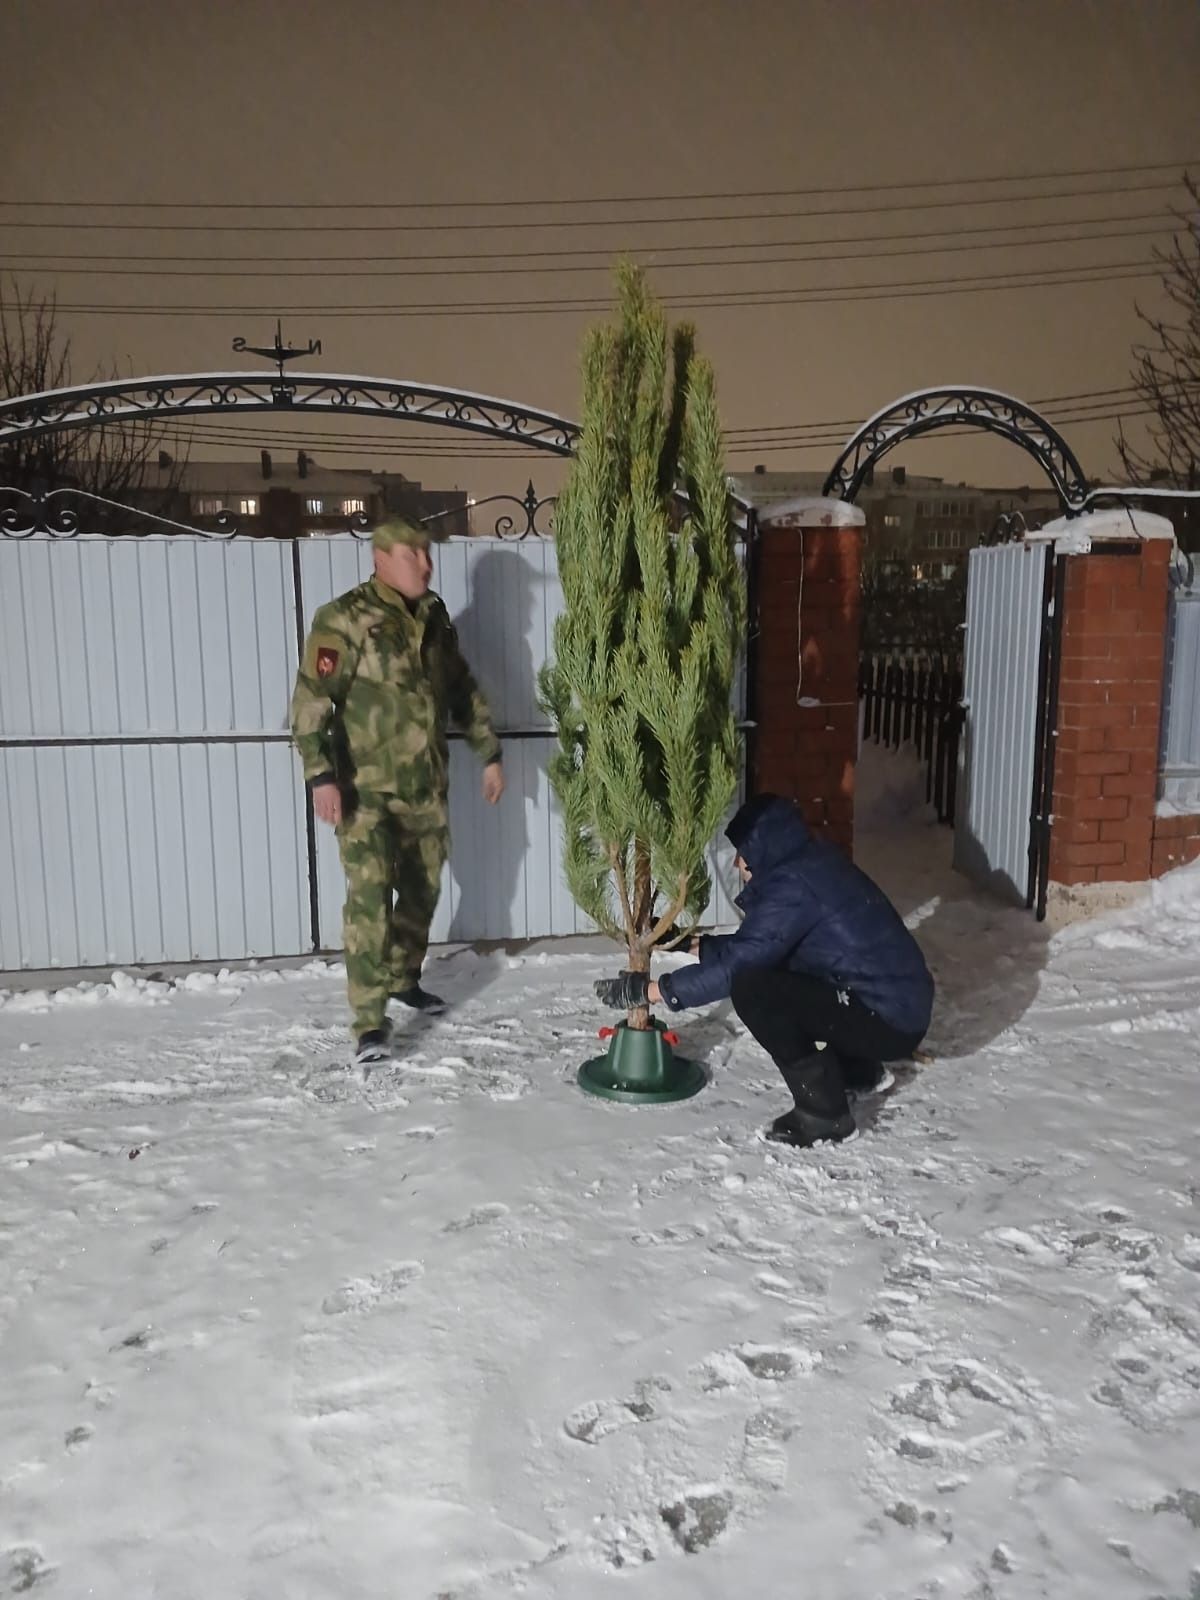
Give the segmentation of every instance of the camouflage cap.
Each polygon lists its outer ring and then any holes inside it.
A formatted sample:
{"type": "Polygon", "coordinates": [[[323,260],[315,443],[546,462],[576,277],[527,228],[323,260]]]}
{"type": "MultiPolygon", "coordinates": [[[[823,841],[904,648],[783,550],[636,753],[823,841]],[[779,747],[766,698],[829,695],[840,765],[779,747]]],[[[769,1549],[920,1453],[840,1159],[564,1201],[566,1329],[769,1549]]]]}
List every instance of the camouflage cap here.
{"type": "Polygon", "coordinates": [[[376,526],[371,537],[374,549],[386,552],[398,545],[419,546],[443,541],[444,535],[439,526],[427,527],[414,523],[402,517],[394,516],[385,519],[376,526]]]}

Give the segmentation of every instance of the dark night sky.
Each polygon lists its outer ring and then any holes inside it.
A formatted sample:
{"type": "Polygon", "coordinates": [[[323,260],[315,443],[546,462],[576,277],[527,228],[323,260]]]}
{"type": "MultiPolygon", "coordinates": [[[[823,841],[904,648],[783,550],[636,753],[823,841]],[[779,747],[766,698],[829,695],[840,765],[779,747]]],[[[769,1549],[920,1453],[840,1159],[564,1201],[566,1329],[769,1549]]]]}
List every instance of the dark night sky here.
{"type": "MultiPolygon", "coordinates": [[[[610,257],[631,247],[666,295],[824,290],[1000,274],[1145,269],[1175,203],[1180,163],[1200,168],[1200,7],[1195,0],[736,0],[345,0],[345,4],[171,0],[10,0],[0,13],[5,105],[0,200],[121,202],[122,209],[0,209],[2,264],[71,305],[315,307],[285,317],[285,337],[324,340],[321,369],[409,377],[510,396],[575,415],[582,312],[333,316],[355,305],[606,298],[610,257]],[[181,256],[140,277],[128,261],[69,263],[117,268],[112,276],[54,274],[47,267],[62,256],[181,256]],[[247,211],[123,209],[131,202],[241,203],[247,211]],[[295,256],[326,256],[325,277],[278,277],[295,256]],[[108,231],[96,223],[202,224],[198,231],[108,231]],[[391,275],[349,278],[341,270],[367,256],[391,275]],[[592,206],[545,204],[617,196],[672,197],[592,206]],[[662,249],[683,245],[709,266],[680,267],[662,249]],[[929,183],[988,176],[1016,182],[931,189],[929,183]],[[216,222],[272,228],[295,231],[216,232],[216,222]],[[429,253],[462,257],[412,275],[429,253]],[[226,256],[260,256],[253,279],[226,256]],[[261,211],[268,202],[348,209],[261,211]],[[477,209],[480,201],[525,201],[525,207],[477,209]],[[748,190],[828,192],[746,198],[748,190]],[[1092,177],[1032,177],[1095,168],[1092,177]]],[[[732,467],[826,468],[842,426],[800,449],[788,428],[860,418],[907,390],[942,381],[982,382],[1036,400],[1119,389],[1128,383],[1135,300],[1157,303],[1153,276],[1031,287],[786,304],[695,307],[702,343],[716,362],[732,467]]],[[[269,343],[273,316],[235,309],[204,317],[64,312],[81,378],[102,360],[136,373],[234,368],[233,335],[269,343]]],[[[463,436],[429,429],[385,463],[435,485],[522,486],[531,463],[473,460],[463,436]]],[[[914,470],[1020,484],[1036,471],[1023,456],[981,437],[910,445],[894,457],[914,470]]],[[[1089,473],[1113,471],[1112,420],[1063,422],[1089,473]]],[[[248,445],[302,426],[269,416],[243,431],[248,445]]],[[[198,432],[194,456],[237,453],[198,432]]],[[[365,430],[317,418],[313,436],[365,430]]],[[[332,465],[361,460],[316,446],[332,465]]]]}

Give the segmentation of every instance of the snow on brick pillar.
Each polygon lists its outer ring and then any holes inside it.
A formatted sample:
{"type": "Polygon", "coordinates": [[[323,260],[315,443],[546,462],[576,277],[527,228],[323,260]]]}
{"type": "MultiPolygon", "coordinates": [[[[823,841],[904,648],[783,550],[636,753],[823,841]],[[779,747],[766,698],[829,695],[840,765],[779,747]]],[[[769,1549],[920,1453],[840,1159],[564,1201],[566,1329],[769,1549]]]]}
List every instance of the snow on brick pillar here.
{"type": "Polygon", "coordinates": [[[852,852],[854,773],[857,751],[857,680],[860,622],[860,578],[863,513],[843,501],[812,499],[784,504],[761,513],[757,573],[757,633],[754,639],[755,733],[751,791],[779,793],[797,800],[810,826],[852,852]]]}
{"type": "Polygon", "coordinates": [[[1054,526],[1088,552],[1067,555],[1049,881],[1063,886],[1142,881],[1151,876],[1172,529],[1160,518],[1136,514],[1143,541],[1130,547],[1130,514],[1099,513],[1054,526]]]}
{"type": "Polygon", "coordinates": [[[1158,815],[1154,820],[1151,867],[1153,877],[1158,877],[1175,868],[1200,859],[1200,814],[1158,815]]]}

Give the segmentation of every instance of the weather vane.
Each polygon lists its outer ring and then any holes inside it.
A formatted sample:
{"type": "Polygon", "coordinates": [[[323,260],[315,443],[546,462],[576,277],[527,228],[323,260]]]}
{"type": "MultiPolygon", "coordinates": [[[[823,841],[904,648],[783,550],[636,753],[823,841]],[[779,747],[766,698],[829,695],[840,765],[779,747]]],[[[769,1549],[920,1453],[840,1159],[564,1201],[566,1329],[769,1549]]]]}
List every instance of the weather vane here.
{"type": "Polygon", "coordinates": [[[310,339],[305,347],[295,347],[290,342],[285,346],[282,339],[281,318],[277,318],[277,326],[274,345],[270,347],[258,347],[249,345],[243,336],[234,337],[231,347],[235,353],[248,353],[257,354],[277,363],[279,384],[274,393],[277,400],[290,399],[293,392],[284,380],[285,363],[296,358],[311,355],[318,355],[322,353],[321,341],[310,339]]]}

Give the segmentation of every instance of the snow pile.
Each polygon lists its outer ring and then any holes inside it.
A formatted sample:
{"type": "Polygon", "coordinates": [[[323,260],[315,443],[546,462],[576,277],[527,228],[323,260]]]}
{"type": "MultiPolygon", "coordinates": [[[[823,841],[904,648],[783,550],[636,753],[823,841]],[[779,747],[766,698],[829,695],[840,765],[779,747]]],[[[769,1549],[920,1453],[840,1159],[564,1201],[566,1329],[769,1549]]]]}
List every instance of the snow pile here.
{"type": "MultiPolygon", "coordinates": [[[[589,987],[614,954],[454,955],[436,963],[449,1014],[405,1019],[394,1067],[350,1071],[344,988],[317,962],[283,984],[235,974],[179,983],[147,1004],[6,1006],[0,1040],[0,1362],[0,1590],[126,1600],[131,1595],[600,1600],[621,1584],[645,1600],[805,1592],[835,1600],[1145,1600],[1199,1593],[1200,1223],[1195,1167],[1200,869],[1172,874],[1139,909],[1049,938],[1027,914],[978,898],[946,869],[952,835],[909,808],[906,822],[863,835],[876,871],[918,931],[940,983],[932,1064],[903,1068],[891,1097],[859,1108],[859,1139],[802,1155],[764,1144],[758,1131],[783,1105],[777,1073],[723,1006],[679,1021],[684,1048],[708,1064],[710,1085],[684,1105],[634,1109],[582,1097],[573,1078],[607,1021],[589,987]]],[[[864,773],[864,788],[904,795],[905,777],[864,773]]]]}
{"type": "Polygon", "coordinates": [[[1165,517],[1130,505],[1116,505],[1052,520],[1036,530],[1029,530],[1024,536],[1026,543],[1053,541],[1059,553],[1086,554],[1095,543],[1118,541],[1161,539],[1175,540],[1174,525],[1165,517]]]}
{"type": "Polygon", "coordinates": [[[1134,950],[1145,953],[1184,951],[1200,951],[1200,861],[1178,868],[1151,883],[1144,899],[1132,908],[1112,912],[1097,920],[1068,926],[1056,935],[1056,946],[1077,952],[1090,948],[1134,950]]]}
{"type": "Polygon", "coordinates": [[[218,972],[193,971],[176,978],[148,977],[115,969],[108,982],[85,980],[53,989],[0,990],[0,1009],[18,1012],[43,1012],[54,1006],[96,1005],[104,1001],[148,1005],[162,1004],[173,992],[239,994],[252,985],[302,981],[313,976],[345,977],[344,963],[314,960],[296,968],[278,969],[250,966],[236,970],[222,967],[218,972]]]}

